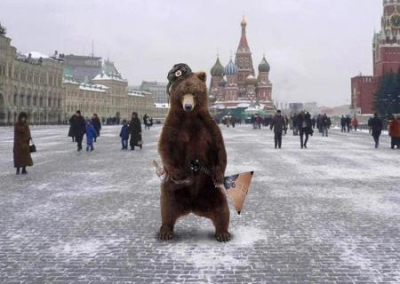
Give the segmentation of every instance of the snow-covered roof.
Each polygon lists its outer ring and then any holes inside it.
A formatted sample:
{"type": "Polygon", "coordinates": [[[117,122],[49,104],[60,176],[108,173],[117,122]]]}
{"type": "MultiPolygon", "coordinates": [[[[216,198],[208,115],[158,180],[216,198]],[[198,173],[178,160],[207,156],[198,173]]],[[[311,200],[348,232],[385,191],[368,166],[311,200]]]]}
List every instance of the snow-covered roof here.
{"type": "Polygon", "coordinates": [[[128,95],[131,96],[141,97],[145,97],[145,95],[139,92],[129,92],[128,95]]]}
{"type": "Polygon", "coordinates": [[[99,92],[106,92],[109,88],[103,85],[97,84],[93,85],[87,84],[81,84],[79,87],[80,90],[92,91],[99,92]]]}
{"type": "Polygon", "coordinates": [[[43,59],[50,58],[49,56],[36,51],[32,51],[32,52],[27,53],[24,55],[28,57],[30,53],[31,54],[31,58],[37,59],[41,58],[43,59]]]}
{"type": "Polygon", "coordinates": [[[167,103],[156,103],[154,104],[155,108],[170,108],[170,105],[167,103]]]}
{"type": "Polygon", "coordinates": [[[103,73],[98,74],[95,78],[92,79],[92,81],[105,80],[111,80],[123,82],[126,82],[126,80],[121,78],[120,76],[111,76],[106,74],[102,72],[103,73]]]}
{"type": "Polygon", "coordinates": [[[68,77],[63,79],[63,83],[65,84],[69,83],[67,84],[72,84],[79,85],[79,83],[68,77]]]}

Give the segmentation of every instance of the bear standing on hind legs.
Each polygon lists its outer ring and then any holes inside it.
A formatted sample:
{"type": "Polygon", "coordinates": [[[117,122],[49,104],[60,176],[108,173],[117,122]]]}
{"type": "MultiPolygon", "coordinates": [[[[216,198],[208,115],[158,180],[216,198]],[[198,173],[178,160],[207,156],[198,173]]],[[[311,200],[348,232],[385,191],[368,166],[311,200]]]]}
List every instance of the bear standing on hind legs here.
{"type": "Polygon", "coordinates": [[[168,75],[169,84],[167,88],[170,95],[170,109],[162,131],[159,143],[159,153],[168,176],[161,186],[161,211],[162,225],[157,237],[162,240],[170,240],[173,236],[173,230],[177,219],[190,213],[211,219],[215,227],[215,236],[218,241],[223,242],[229,241],[231,237],[228,231],[230,214],[225,193],[222,188],[227,159],[223,138],[220,130],[214,121],[208,110],[208,102],[206,82],[206,76],[205,72],[193,73],[186,64],[176,64],[168,75]],[[202,166],[212,171],[212,176],[200,171],[195,171],[190,167],[193,160],[198,160],[202,166]]]}

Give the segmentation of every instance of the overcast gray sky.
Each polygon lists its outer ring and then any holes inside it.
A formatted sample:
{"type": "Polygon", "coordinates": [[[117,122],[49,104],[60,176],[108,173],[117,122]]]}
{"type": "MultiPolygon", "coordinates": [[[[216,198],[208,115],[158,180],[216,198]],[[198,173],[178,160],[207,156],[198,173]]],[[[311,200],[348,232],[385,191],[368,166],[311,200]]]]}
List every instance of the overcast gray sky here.
{"type": "Polygon", "coordinates": [[[301,102],[316,101],[321,105],[330,106],[350,103],[350,78],[360,73],[372,75],[372,41],[374,28],[379,31],[382,12],[382,0],[198,0],[62,0],[0,0],[0,20],[7,28],[13,44],[20,52],[38,51],[51,55],[55,50],[68,54],[90,54],[92,39],[95,44],[95,55],[107,58],[108,54],[124,77],[133,85],[140,84],[141,80],[153,80],[166,81],[167,73],[174,63],[185,62],[195,71],[202,70],[209,72],[215,61],[218,49],[222,64],[228,64],[231,49],[234,54],[240,39],[242,14],[246,14],[247,24],[247,37],[253,56],[253,62],[257,68],[264,52],[271,66],[270,78],[273,84],[273,99],[285,102],[301,102]]]}

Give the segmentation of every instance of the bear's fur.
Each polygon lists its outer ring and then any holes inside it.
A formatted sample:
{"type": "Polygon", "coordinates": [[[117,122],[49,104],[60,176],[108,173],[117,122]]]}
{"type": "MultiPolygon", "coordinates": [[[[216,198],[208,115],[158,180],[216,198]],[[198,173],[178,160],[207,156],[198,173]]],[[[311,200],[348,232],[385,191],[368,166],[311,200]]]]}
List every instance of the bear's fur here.
{"type": "Polygon", "coordinates": [[[205,72],[193,73],[176,84],[172,86],[170,98],[170,109],[162,131],[159,143],[159,152],[168,177],[166,181],[161,185],[161,210],[162,224],[158,236],[162,240],[170,240],[173,236],[173,229],[177,219],[190,213],[211,219],[215,227],[215,236],[218,241],[226,242],[230,240],[230,235],[228,231],[230,214],[225,193],[221,187],[216,188],[215,185],[222,185],[227,162],[226,152],[222,135],[219,128],[208,111],[208,102],[206,82],[206,76],[205,72]],[[191,160],[199,160],[200,164],[213,171],[213,177],[201,172],[193,172],[190,167],[191,160]],[[185,95],[193,95],[195,104],[192,111],[184,111],[183,100],[185,95]],[[175,183],[184,180],[185,184],[175,183]]]}

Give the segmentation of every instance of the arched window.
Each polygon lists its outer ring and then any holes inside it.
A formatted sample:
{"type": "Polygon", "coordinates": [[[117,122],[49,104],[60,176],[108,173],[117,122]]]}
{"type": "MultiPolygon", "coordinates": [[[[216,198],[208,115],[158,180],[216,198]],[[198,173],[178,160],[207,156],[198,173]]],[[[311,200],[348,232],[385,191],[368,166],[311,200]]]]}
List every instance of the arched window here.
{"type": "Polygon", "coordinates": [[[31,89],[28,89],[26,102],[27,106],[31,106],[31,100],[32,94],[31,89]]]}
{"type": "Polygon", "coordinates": [[[33,102],[33,106],[37,107],[35,106],[37,106],[38,92],[37,90],[34,91],[33,102]]]}
{"type": "Polygon", "coordinates": [[[24,106],[25,104],[25,91],[23,87],[21,90],[19,104],[20,106],[24,106]]]}
{"type": "Polygon", "coordinates": [[[18,89],[15,85],[14,90],[13,104],[16,106],[17,106],[18,100],[18,89]]]}
{"type": "Polygon", "coordinates": [[[39,103],[40,107],[44,107],[44,99],[45,95],[44,91],[42,91],[40,96],[39,103]]]}

